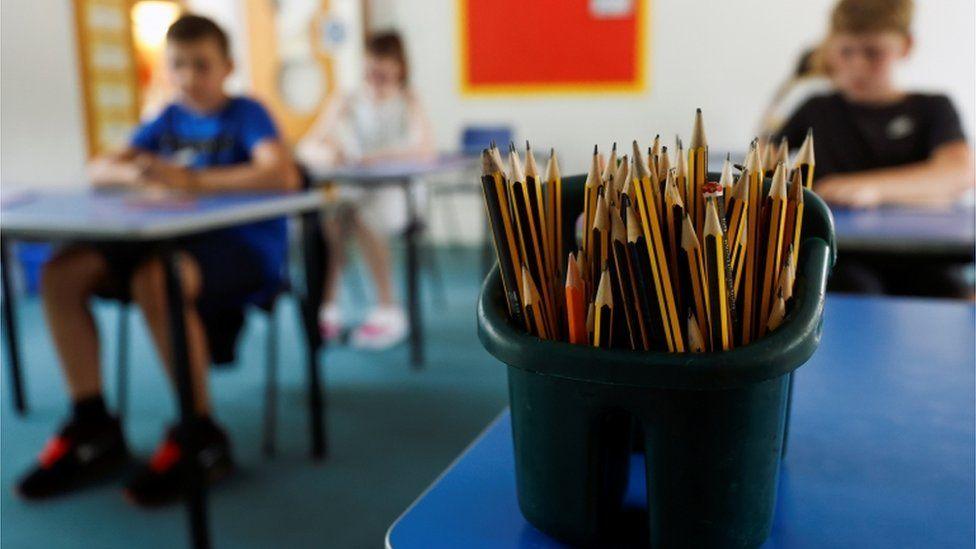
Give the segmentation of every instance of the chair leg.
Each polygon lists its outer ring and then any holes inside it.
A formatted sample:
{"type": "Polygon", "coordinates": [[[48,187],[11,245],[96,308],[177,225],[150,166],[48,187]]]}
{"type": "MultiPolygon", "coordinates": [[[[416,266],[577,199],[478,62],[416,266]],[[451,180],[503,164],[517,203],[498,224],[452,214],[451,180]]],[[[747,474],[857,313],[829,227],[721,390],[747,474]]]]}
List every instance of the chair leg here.
{"type": "Polygon", "coordinates": [[[264,406],[264,427],[262,448],[265,456],[269,458],[275,456],[276,444],[276,437],[278,382],[277,376],[278,362],[278,329],[274,306],[268,311],[268,320],[266,346],[266,368],[264,406]]]}
{"type": "Polygon", "coordinates": [[[447,307],[447,296],[439,260],[437,254],[436,247],[428,241],[421,253],[426,264],[425,266],[429,274],[430,282],[437,307],[443,309],[447,307]]]}
{"type": "Polygon", "coordinates": [[[116,361],[116,410],[119,421],[123,424],[127,411],[128,375],[129,312],[129,305],[122,302],[118,307],[116,361]]]}

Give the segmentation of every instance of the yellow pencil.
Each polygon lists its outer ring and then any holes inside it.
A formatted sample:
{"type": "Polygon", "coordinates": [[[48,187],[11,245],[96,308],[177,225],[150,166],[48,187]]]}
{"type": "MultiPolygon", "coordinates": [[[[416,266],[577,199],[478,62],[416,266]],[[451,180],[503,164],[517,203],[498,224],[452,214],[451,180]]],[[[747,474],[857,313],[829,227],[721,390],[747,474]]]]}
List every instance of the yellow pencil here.
{"type": "Polygon", "coordinates": [[[689,200],[685,202],[689,205],[689,212],[693,214],[693,219],[696,229],[700,231],[704,222],[704,186],[708,179],[708,146],[704,126],[702,112],[699,107],[696,112],[691,139],[689,144],[687,168],[688,172],[689,200]],[[689,203],[693,203],[693,209],[689,203]]]}
{"type": "Polygon", "coordinates": [[[664,241],[666,256],[672,280],[672,288],[675,295],[675,301],[678,312],[682,311],[684,303],[682,288],[682,276],[679,267],[679,250],[682,239],[683,225],[686,214],[686,210],[674,178],[675,169],[671,169],[669,173],[664,192],[664,202],[662,230],[662,237],[664,241]]]}
{"type": "Polygon", "coordinates": [[[789,144],[787,136],[782,136],[779,143],[777,150],[776,164],[781,162],[789,169],[790,165],[789,150],[789,144]]]}
{"type": "Polygon", "coordinates": [[[784,297],[782,295],[778,295],[774,302],[765,328],[770,332],[774,331],[781,326],[784,320],[786,312],[785,301],[784,297]]]}
{"type": "Polygon", "coordinates": [[[787,301],[792,298],[796,275],[795,265],[792,254],[792,245],[784,257],[784,262],[778,278],[776,293],[781,296],[787,301]]]}
{"type": "Polygon", "coordinates": [[[690,309],[694,311],[702,334],[706,341],[711,340],[710,334],[710,303],[707,298],[709,294],[707,278],[703,261],[701,247],[692,222],[690,216],[686,214],[683,220],[683,228],[681,239],[680,271],[683,282],[687,284],[684,301],[690,309]]]}
{"type": "Polygon", "coordinates": [[[594,145],[590,168],[585,181],[584,198],[584,217],[583,230],[584,238],[582,250],[588,254],[592,247],[591,241],[590,230],[593,224],[598,190],[601,185],[600,158],[597,145],[594,145]]]}
{"type": "Polygon", "coordinates": [[[815,158],[814,149],[814,137],[812,128],[809,128],[805,138],[794,160],[793,168],[798,169],[801,173],[805,188],[811,189],[814,177],[815,158]]]}
{"type": "Polygon", "coordinates": [[[511,317],[519,325],[523,324],[522,303],[521,263],[520,253],[515,226],[510,214],[509,196],[502,167],[497,161],[492,152],[486,149],[482,152],[483,171],[482,182],[489,225],[492,232],[499,269],[506,297],[506,303],[511,317]]]}
{"type": "Polygon", "coordinates": [[[693,223],[695,219],[694,210],[694,204],[690,202],[693,197],[693,190],[689,188],[689,184],[687,160],[684,154],[683,145],[677,138],[675,158],[675,182],[679,191],[687,213],[691,216],[693,223]]]}
{"type": "Polygon", "coordinates": [[[528,181],[513,143],[509,153],[511,170],[510,189],[514,214],[520,242],[521,257],[535,280],[539,281],[541,301],[538,311],[548,328],[552,328],[555,320],[551,314],[552,298],[549,285],[544,282],[550,279],[545,263],[545,249],[543,237],[544,215],[542,211],[542,195],[536,180],[528,181]]]}
{"type": "Polygon", "coordinates": [[[727,152],[723,165],[720,177],[719,184],[722,190],[724,206],[726,211],[728,211],[734,186],[734,178],[732,172],[731,154],[727,152]]]}
{"type": "Polygon", "coordinates": [[[629,341],[632,349],[648,349],[648,344],[643,323],[638,306],[638,297],[634,285],[634,281],[627,248],[627,236],[624,221],[615,209],[611,214],[611,224],[613,260],[612,261],[614,278],[617,285],[618,307],[623,310],[629,341]]]}
{"type": "Polygon", "coordinates": [[[803,217],[804,205],[804,196],[800,170],[794,170],[793,175],[793,181],[790,187],[786,220],[784,228],[784,239],[783,246],[792,248],[792,258],[795,265],[797,261],[797,255],[799,251],[803,217]]]}
{"type": "Polygon", "coordinates": [[[672,277],[667,263],[660,223],[661,216],[658,214],[657,207],[653,199],[653,192],[650,188],[650,177],[634,182],[635,196],[641,221],[640,225],[643,231],[648,255],[648,265],[653,283],[647,289],[653,292],[661,316],[663,333],[670,352],[684,352],[684,342],[674,301],[674,294],[672,288],[672,277]]]}
{"type": "Polygon", "coordinates": [[[612,145],[611,151],[601,176],[601,184],[607,186],[611,183],[614,175],[618,168],[617,145],[615,141],[612,145]]]}
{"type": "Polygon", "coordinates": [[[729,350],[732,346],[732,342],[729,295],[727,285],[728,279],[727,264],[724,251],[724,238],[716,206],[714,200],[708,200],[706,207],[706,216],[703,237],[704,258],[707,284],[707,298],[709,314],[709,332],[712,350],[729,350]]]}
{"type": "MultiPolygon", "coordinates": [[[[660,136],[658,133],[654,138],[650,147],[649,156],[649,161],[653,159],[654,166],[659,166],[661,159],[661,149],[660,136]]],[[[658,173],[660,179],[660,170],[658,173]]],[[[649,166],[650,169],[650,163],[649,166]]]]}
{"type": "Polygon", "coordinates": [[[609,252],[609,233],[610,229],[609,214],[605,193],[599,193],[597,200],[594,221],[591,231],[592,253],[589,258],[591,275],[590,280],[595,281],[599,280],[601,272],[605,269],[609,252]]]}
{"type": "Polygon", "coordinates": [[[671,168],[671,164],[667,146],[662,146],[658,158],[658,177],[659,181],[665,181],[668,172],[671,168]]]}
{"type": "Polygon", "coordinates": [[[687,321],[688,345],[689,352],[696,353],[702,353],[706,351],[706,347],[703,335],[699,329],[700,324],[693,311],[689,310],[687,321]]]}
{"type": "Polygon", "coordinates": [[[551,278],[551,283],[554,294],[553,298],[556,311],[557,323],[560,327],[566,325],[562,320],[566,316],[560,313],[564,310],[563,285],[564,272],[561,262],[565,250],[563,242],[562,193],[561,176],[556,156],[554,149],[550,149],[550,153],[546,168],[545,179],[545,196],[546,202],[545,213],[547,223],[545,229],[549,246],[549,271],[551,278]]]}
{"type": "Polygon", "coordinates": [[[761,284],[761,301],[759,311],[759,337],[765,333],[776,284],[776,278],[781,269],[783,232],[787,201],[786,174],[786,166],[780,162],[776,168],[769,194],[765,201],[763,210],[764,232],[767,239],[764,246],[763,273],[761,284]]]}
{"type": "Polygon", "coordinates": [[[619,161],[619,165],[613,176],[612,182],[610,185],[612,192],[609,196],[611,203],[619,205],[620,201],[620,194],[624,186],[625,181],[630,177],[630,172],[631,166],[627,155],[623,155],[619,161]]]}
{"type": "MultiPolygon", "coordinates": [[[[747,245],[747,231],[741,230],[730,254],[730,261],[732,270],[733,286],[733,292],[737,304],[737,308],[741,309],[742,303],[739,299],[741,288],[742,277],[744,270],[743,266],[745,255],[745,248],[747,245]]],[[[733,234],[730,229],[729,237],[731,239],[733,234]]]]}
{"type": "MultiPolygon", "coordinates": [[[[631,172],[631,178],[640,181],[647,177],[651,180],[650,188],[658,207],[658,211],[661,211],[662,203],[662,195],[655,168],[648,168],[644,163],[638,142],[635,139],[632,144],[633,158],[631,172]]],[[[633,198],[633,192],[629,193],[633,198]]],[[[649,162],[651,157],[649,153],[649,162]]]]}
{"type": "Polygon", "coordinates": [[[525,295],[524,310],[526,323],[526,327],[530,334],[534,335],[542,339],[549,339],[549,335],[546,324],[543,320],[541,310],[542,304],[540,303],[539,294],[530,274],[528,269],[523,264],[522,269],[523,295],[525,295]]]}
{"type": "Polygon", "coordinates": [[[612,323],[614,306],[610,284],[610,276],[608,270],[604,270],[601,276],[594,304],[594,315],[593,346],[597,347],[610,348],[612,344],[613,322],[612,323]]]}
{"type": "Polygon", "coordinates": [[[763,174],[761,163],[759,159],[758,143],[754,140],[747,157],[743,177],[747,177],[745,193],[746,216],[744,220],[747,232],[747,242],[744,248],[742,290],[740,327],[742,331],[741,344],[746,345],[752,341],[758,316],[756,300],[761,282],[759,272],[761,258],[760,235],[759,227],[763,174]]]}

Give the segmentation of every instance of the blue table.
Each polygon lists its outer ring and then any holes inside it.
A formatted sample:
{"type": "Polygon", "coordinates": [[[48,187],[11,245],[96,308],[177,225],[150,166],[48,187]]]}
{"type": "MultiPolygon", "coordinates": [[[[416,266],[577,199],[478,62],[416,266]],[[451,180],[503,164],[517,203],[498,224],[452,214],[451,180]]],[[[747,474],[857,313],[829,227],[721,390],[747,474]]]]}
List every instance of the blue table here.
{"type": "MultiPolygon", "coordinates": [[[[764,548],[811,547],[973,547],[976,534],[974,490],[976,459],[973,331],[976,307],[968,304],[910,299],[831,296],[828,300],[822,346],[814,357],[796,372],[800,380],[794,393],[789,454],[783,461],[773,533],[764,548]]],[[[563,547],[528,524],[519,512],[516,496],[510,419],[507,411],[494,421],[388,530],[386,544],[395,549],[455,547],[478,548],[563,547]]],[[[628,505],[639,508],[646,499],[642,458],[633,458],[628,505]]]]}
{"type": "Polygon", "coordinates": [[[840,252],[859,252],[933,257],[938,256],[957,258],[961,261],[972,262],[976,244],[976,212],[972,206],[961,206],[950,209],[934,209],[887,207],[870,210],[857,210],[833,208],[836,238],[840,252]]]}
{"type": "MultiPolygon", "coordinates": [[[[421,316],[419,279],[418,275],[419,263],[417,238],[423,229],[412,187],[420,177],[437,173],[467,170],[475,165],[479,158],[457,153],[442,153],[429,160],[384,162],[375,164],[338,166],[330,169],[313,171],[312,176],[317,184],[333,184],[365,187],[398,186],[403,190],[406,205],[407,227],[403,234],[406,254],[405,284],[410,331],[409,338],[410,342],[411,364],[414,368],[421,368],[424,362],[423,341],[423,322],[421,316]]],[[[473,188],[480,189],[476,178],[472,183],[473,188]]]]}
{"type": "MultiPolygon", "coordinates": [[[[314,215],[325,203],[321,192],[270,192],[180,196],[134,190],[84,189],[6,192],[0,199],[0,248],[4,267],[2,271],[3,313],[6,340],[10,355],[8,363],[16,410],[21,413],[26,410],[16,333],[14,298],[9,279],[9,240],[125,241],[142,242],[159,246],[166,268],[166,285],[172,349],[181,421],[188,432],[193,433],[193,397],[187,358],[182,293],[176,256],[179,239],[208,231],[294,214],[314,215]]],[[[321,271],[314,269],[306,274],[308,289],[302,308],[306,334],[309,344],[310,402],[313,436],[313,456],[322,457],[325,451],[323,408],[316,357],[321,341],[314,323],[320,292],[321,271]]],[[[192,540],[195,547],[209,547],[209,535],[206,516],[206,498],[201,473],[194,459],[190,476],[188,504],[192,540]]],[[[318,233],[317,223],[305,220],[305,235],[318,233]]],[[[187,453],[194,454],[195,441],[191,435],[187,453]]],[[[306,259],[306,268],[314,263],[306,259]]]]}

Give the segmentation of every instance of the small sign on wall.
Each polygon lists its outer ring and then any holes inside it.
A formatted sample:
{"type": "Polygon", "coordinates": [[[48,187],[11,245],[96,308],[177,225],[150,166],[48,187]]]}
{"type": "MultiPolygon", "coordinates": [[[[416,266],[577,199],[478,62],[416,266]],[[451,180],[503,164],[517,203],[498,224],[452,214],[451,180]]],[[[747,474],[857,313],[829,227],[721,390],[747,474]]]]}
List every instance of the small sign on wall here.
{"type": "Polygon", "coordinates": [[[457,0],[461,90],[466,93],[596,92],[643,92],[646,88],[646,19],[649,0],[457,0]]]}

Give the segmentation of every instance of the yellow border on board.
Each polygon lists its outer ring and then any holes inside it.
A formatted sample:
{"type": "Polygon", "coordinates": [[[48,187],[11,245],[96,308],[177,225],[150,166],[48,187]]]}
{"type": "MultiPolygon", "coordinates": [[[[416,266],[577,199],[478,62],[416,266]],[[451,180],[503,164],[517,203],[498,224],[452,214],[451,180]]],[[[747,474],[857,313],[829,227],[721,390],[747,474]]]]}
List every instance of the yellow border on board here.
{"type": "Polygon", "coordinates": [[[467,24],[468,20],[467,5],[468,0],[457,0],[456,19],[456,64],[460,91],[463,96],[475,96],[541,94],[591,94],[604,93],[639,94],[647,91],[649,87],[646,30],[650,13],[650,0],[633,0],[636,4],[635,22],[636,26],[636,57],[637,69],[636,80],[632,82],[580,83],[552,84],[492,84],[472,85],[469,81],[469,68],[467,60],[468,42],[467,24]]]}

